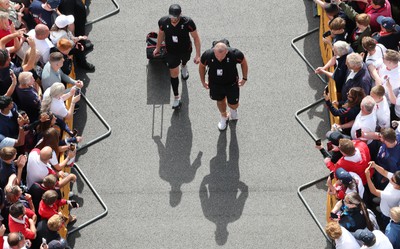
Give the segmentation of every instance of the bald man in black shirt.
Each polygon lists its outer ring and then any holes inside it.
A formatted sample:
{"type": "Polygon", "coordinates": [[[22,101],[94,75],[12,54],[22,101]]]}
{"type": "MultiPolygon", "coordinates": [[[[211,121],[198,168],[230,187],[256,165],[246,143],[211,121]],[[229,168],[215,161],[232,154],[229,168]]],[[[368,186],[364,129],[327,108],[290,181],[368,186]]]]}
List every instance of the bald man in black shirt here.
{"type": "Polygon", "coordinates": [[[239,87],[244,85],[247,81],[248,67],[247,62],[242,52],[237,49],[231,48],[221,41],[216,43],[214,47],[204,52],[201,57],[201,62],[199,66],[200,79],[204,87],[205,88],[210,90],[210,98],[217,101],[217,106],[221,114],[221,119],[217,126],[220,131],[225,131],[229,119],[234,120],[238,119],[237,109],[239,105],[239,87]],[[240,81],[236,64],[241,64],[242,74],[242,78],[240,81]],[[208,66],[208,83],[205,78],[206,68],[208,66]],[[230,109],[230,113],[227,112],[227,105],[230,109]]]}

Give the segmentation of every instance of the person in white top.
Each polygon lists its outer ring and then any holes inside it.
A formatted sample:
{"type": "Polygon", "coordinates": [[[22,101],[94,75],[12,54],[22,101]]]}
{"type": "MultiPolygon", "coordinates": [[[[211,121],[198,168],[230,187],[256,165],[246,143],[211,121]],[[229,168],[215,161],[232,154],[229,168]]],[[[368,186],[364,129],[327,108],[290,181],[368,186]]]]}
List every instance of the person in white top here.
{"type": "Polygon", "coordinates": [[[48,38],[50,33],[49,29],[46,25],[42,24],[37,24],[34,29],[30,30],[27,34],[31,37],[34,38],[36,46],[37,51],[39,51],[40,57],[39,61],[44,65],[49,61],[50,49],[54,46],[50,40],[48,38]]]}
{"type": "Polygon", "coordinates": [[[360,247],[356,240],[350,232],[343,227],[340,226],[337,222],[333,221],[334,222],[329,222],[325,227],[325,231],[329,238],[330,238],[335,241],[336,249],[360,249],[360,247]]]}
{"type": "Polygon", "coordinates": [[[357,140],[357,139],[365,141],[369,144],[375,139],[378,140],[379,136],[375,132],[377,124],[377,119],[375,111],[376,101],[370,96],[366,96],[362,101],[360,105],[361,110],[355,119],[351,129],[351,136],[353,140],[357,140]],[[361,136],[357,136],[356,131],[361,129],[361,136]]]}
{"type": "Polygon", "coordinates": [[[389,100],[389,92],[387,87],[387,83],[389,80],[394,94],[397,98],[399,92],[400,82],[400,69],[399,64],[400,56],[399,52],[389,49],[385,52],[383,61],[384,65],[383,65],[379,68],[378,73],[380,77],[379,79],[375,81],[376,85],[383,85],[385,89],[386,95],[386,96],[389,100]]]}
{"type": "Polygon", "coordinates": [[[381,85],[377,85],[379,86],[375,86],[371,89],[370,96],[375,100],[376,104],[376,111],[375,109],[377,120],[377,125],[380,129],[385,128],[389,128],[390,126],[390,108],[387,100],[385,94],[385,90],[383,86],[381,85]]]}
{"type": "Polygon", "coordinates": [[[387,50],[385,46],[381,44],[377,44],[375,39],[369,36],[363,37],[362,44],[362,45],[367,52],[367,54],[365,62],[371,76],[375,82],[380,80],[380,78],[377,70],[380,68],[383,63],[383,60],[384,54],[387,50]]]}
{"type": "Polygon", "coordinates": [[[384,168],[378,165],[373,161],[371,161],[368,168],[365,171],[366,176],[369,189],[372,194],[376,196],[381,198],[380,205],[380,210],[384,216],[382,217],[383,223],[383,227],[386,227],[390,220],[390,210],[392,207],[399,206],[400,202],[400,171],[396,171],[394,174],[385,170],[384,168]],[[389,184],[385,188],[384,190],[378,190],[375,186],[371,179],[370,172],[371,167],[375,169],[380,174],[385,177],[389,180],[389,184]]]}
{"type": "Polygon", "coordinates": [[[65,90],[64,84],[58,82],[53,84],[50,88],[47,89],[43,95],[43,99],[41,107],[41,112],[46,112],[51,111],[55,115],[61,119],[69,119],[73,117],[74,108],[76,103],[80,100],[80,94],[75,96],[74,96],[77,89],[73,86],[69,92],[69,93],[64,94],[65,90]],[[72,97],[71,105],[68,110],[63,102],[72,97]]]}
{"type": "Polygon", "coordinates": [[[390,103],[394,105],[395,115],[398,117],[396,118],[400,118],[400,94],[396,95],[398,96],[396,98],[395,92],[392,86],[391,81],[392,80],[388,80],[386,84],[388,90],[388,94],[390,102],[390,103]]]}
{"type": "Polygon", "coordinates": [[[362,244],[361,249],[393,249],[393,247],[390,241],[384,233],[379,230],[370,231],[366,229],[359,229],[353,234],[356,239],[362,241],[363,245],[362,244]]]}

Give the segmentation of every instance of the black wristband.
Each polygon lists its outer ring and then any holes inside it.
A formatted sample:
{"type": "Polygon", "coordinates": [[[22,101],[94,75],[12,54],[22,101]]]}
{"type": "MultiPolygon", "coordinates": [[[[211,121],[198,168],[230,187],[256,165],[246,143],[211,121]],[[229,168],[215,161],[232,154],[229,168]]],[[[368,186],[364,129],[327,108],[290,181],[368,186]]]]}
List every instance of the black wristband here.
{"type": "Polygon", "coordinates": [[[243,77],[242,79],[246,81],[247,81],[247,78],[243,77]]]}

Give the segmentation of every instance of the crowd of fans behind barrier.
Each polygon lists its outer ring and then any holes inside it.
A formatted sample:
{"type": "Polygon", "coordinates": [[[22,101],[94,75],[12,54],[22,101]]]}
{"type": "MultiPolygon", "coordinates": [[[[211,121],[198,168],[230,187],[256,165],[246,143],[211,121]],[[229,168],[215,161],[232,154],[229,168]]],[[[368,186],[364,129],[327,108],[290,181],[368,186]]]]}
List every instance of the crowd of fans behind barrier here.
{"type": "Polygon", "coordinates": [[[78,144],[82,139],[76,130],[71,130],[67,123],[72,120],[74,113],[80,107],[76,104],[80,99],[80,91],[83,86],[83,81],[73,79],[69,75],[73,69],[73,64],[82,70],[94,71],[95,67],[86,61],[86,54],[94,48],[85,33],[86,7],[83,2],[72,0],[18,0],[14,2],[7,0],[0,0],[0,206],[1,210],[0,223],[0,248],[68,248],[66,241],[60,237],[59,231],[77,220],[74,215],[64,216],[58,209],[67,204],[71,209],[80,206],[74,201],[69,200],[70,195],[62,198],[60,188],[76,181],[76,175],[64,172],[64,168],[73,166],[78,144]],[[66,105],[66,100],[71,103],[66,105]]]}
{"type": "Polygon", "coordinates": [[[313,0],[317,5],[321,6],[329,20],[329,30],[322,35],[323,42],[332,48],[333,54],[330,60],[324,65],[316,69],[315,73],[334,79],[338,101],[331,101],[330,89],[326,88],[323,95],[326,106],[332,115],[339,117],[340,123],[332,125],[331,130],[326,133],[328,141],[326,148],[317,141],[316,147],[321,151],[326,165],[331,173],[327,180],[328,190],[328,203],[326,233],[335,242],[336,248],[350,249],[367,248],[400,249],[400,101],[400,79],[399,54],[400,27],[393,18],[393,6],[389,0],[367,0],[353,1],[333,0],[329,1],[313,0]],[[328,69],[334,67],[333,73],[328,69]]]}

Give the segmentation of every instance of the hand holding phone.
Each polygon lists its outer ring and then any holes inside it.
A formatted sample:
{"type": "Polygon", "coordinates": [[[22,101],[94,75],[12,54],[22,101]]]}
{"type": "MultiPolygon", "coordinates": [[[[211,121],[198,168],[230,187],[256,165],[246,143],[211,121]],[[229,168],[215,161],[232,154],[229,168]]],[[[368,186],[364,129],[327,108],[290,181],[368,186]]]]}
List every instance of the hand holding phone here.
{"type": "Polygon", "coordinates": [[[327,144],[327,151],[331,151],[333,148],[332,142],[330,140],[327,144]]]}
{"type": "Polygon", "coordinates": [[[356,132],[356,138],[358,138],[362,137],[362,129],[360,128],[361,129],[357,129],[356,132]]]}
{"type": "Polygon", "coordinates": [[[73,143],[70,144],[70,149],[71,151],[75,151],[76,147],[77,146],[73,143]]]}
{"type": "Polygon", "coordinates": [[[71,200],[70,203],[71,207],[74,208],[78,208],[79,206],[79,204],[75,201],[71,200]]]}

